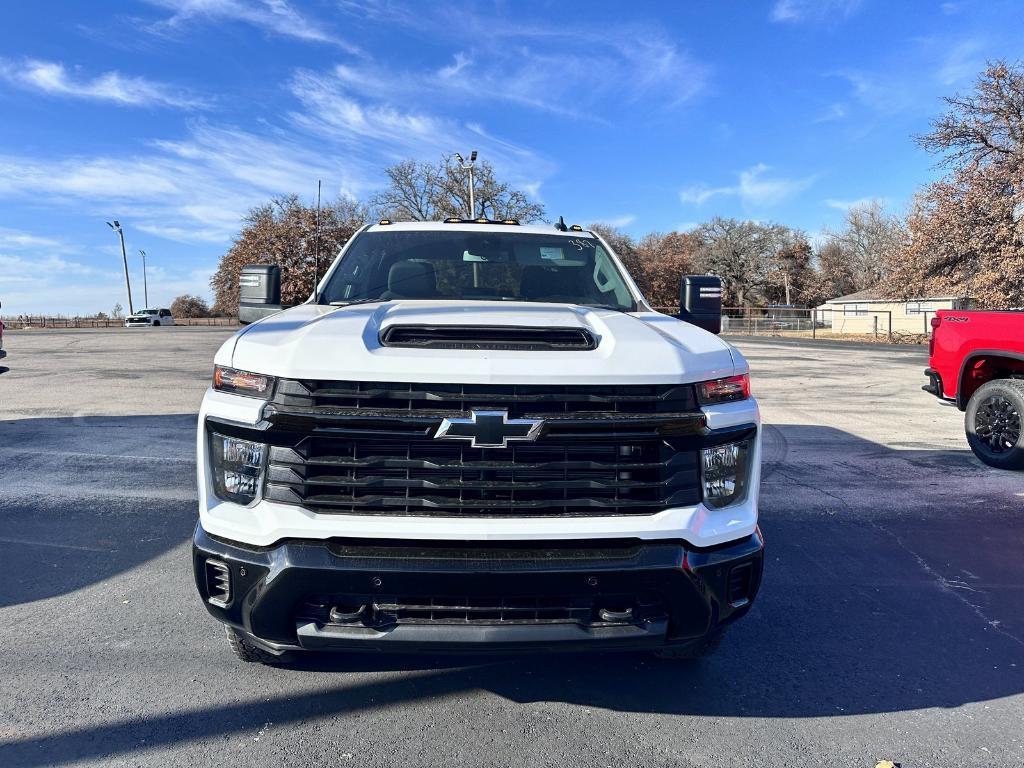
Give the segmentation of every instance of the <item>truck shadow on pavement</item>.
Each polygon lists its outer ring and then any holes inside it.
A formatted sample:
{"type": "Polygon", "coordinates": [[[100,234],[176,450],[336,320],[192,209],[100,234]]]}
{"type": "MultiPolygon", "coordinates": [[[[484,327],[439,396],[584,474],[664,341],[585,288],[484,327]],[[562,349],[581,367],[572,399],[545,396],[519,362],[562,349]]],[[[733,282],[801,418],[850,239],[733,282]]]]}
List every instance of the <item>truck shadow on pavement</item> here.
{"type": "MultiPolygon", "coordinates": [[[[0,741],[0,765],[56,765],[248,733],[263,722],[285,727],[332,720],[339,730],[350,713],[383,713],[417,701],[443,706],[450,697],[499,696],[514,703],[553,702],[632,713],[729,717],[828,717],[952,707],[1022,694],[1024,687],[1024,560],[1019,556],[1024,520],[1020,512],[1024,478],[984,469],[965,451],[894,450],[827,427],[778,424],[767,429],[762,524],[768,546],[763,588],[750,614],[732,628],[716,656],[696,662],[663,661],[639,654],[503,657],[308,656],[286,669],[236,663],[226,648],[209,659],[194,659],[180,675],[220,675],[231,696],[176,711],[61,730],[52,735],[0,741]]],[[[161,549],[180,544],[186,521],[178,509],[155,535],[161,549]]],[[[94,572],[77,586],[144,562],[145,553],[106,572],[94,572]]],[[[71,551],[64,560],[73,569],[89,556],[71,551]]],[[[175,678],[163,677],[156,687],[174,692],[175,678]]],[[[182,417],[168,417],[167,430],[177,433],[182,417]]],[[[0,571],[6,579],[17,565],[6,559],[0,571]]],[[[50,591],[54,595],[75,587],[68,581],[50,591]]],[[[189,646],[184,637],[164,641],[189,646]]],[[[126,657],[126,665],[145,661],[126,657]]]]}
{"type": "Polygon", "coordinates": [[[115,576],[160,555],[190,537],[197,515],[194,448],[196,416],[186,415],[163,416],[42,418],[0,421],[0,607],[62,595],[115,576]]]}

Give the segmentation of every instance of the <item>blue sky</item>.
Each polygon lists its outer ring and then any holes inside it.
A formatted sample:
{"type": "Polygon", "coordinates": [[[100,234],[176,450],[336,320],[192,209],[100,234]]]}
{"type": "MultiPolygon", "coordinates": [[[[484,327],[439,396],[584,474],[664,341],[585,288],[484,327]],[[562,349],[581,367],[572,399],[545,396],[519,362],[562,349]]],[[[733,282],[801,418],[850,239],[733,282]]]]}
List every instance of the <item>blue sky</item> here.
{"type": "Polygon", "coordinates": [[[1018,2],[883,2],[879,0],[779,0],[770,2],[586,3],[531,2],[470,4],[395,0],[84,0],[80,2],[4,3],[0,15],[0,292],[4,314],[108,311],[124,300],[119,245],[103,221],[117,218],[125,227],[136,297],[141,296],[141,248],[149,254],[150,304],[165,304],[184,291],[209,296],[207,281],[248,208],[278,193],[295,192],[311,200],[320,177],[327,195],[366,196],[381,185],[382,168],[402,158],[437,159],[442,153],[478,149],[502,174],[542,200],[551,216],[573,222],[606,221],[636,234],[684,228],[716,215],[772,220],[802,228],[813,237],[839,224],[850,203],[880,197],[892,211],[904,211],[915,189],[936,176],[935,162],[911,141],[942,110],[941,96],[968,89],[987,58],[1024,59],[1024,5],[1018,2]]]}

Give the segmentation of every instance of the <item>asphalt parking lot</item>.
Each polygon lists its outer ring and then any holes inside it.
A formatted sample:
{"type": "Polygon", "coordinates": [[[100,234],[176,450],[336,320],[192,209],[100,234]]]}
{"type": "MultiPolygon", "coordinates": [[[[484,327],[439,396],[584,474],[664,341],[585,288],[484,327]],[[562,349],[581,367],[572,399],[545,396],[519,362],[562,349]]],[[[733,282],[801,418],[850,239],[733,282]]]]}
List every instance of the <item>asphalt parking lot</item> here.
{"type": "Polygon", "coordinates": [[[95,765],[231,765],[872,766],[881,759],[917,766],[1024,765],[1024,476],[991,470],[974,459],[964,443],[961,414],[921,392],[924,350],[736,339],[749,360],[767,424],[761,522],[769,550],[762,592],[750,615],[733,628],[715,657],[695,663],[659,661],[636,655],[494,658],[312,657],[289,669],[238,663],[194,592],[188,544],[195,521],[194,418],[225,329],[171,328],[129,331],[26,331],[6,335],[0,384],[0,766],[95,765]]]}

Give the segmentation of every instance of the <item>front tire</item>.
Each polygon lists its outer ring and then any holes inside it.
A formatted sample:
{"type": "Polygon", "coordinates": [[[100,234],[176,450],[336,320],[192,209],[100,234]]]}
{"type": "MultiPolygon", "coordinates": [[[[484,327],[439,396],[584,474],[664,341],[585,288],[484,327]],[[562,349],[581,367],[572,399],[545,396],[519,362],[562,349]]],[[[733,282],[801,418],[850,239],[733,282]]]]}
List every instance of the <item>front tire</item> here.
{"type": "Polygon", "coordinates": [[[154,327],[158,327],[162,324],[158,321],[156,321],[152,324],[153,326],[154,327]]]}
{"type": "Polygon", "coordinates": [[[970,399],[965,413],[965,427],[968,443],[977,457],[988,465],[999,469],[1024,470],[1024,432],[1021,427],[1024,416],[1024,381],[1011,379],[997,379],[987,383],[976,390],[970,399]]]}
{"type": "Polygon", "coordinates": [[[251,642],[245,634],[231,626],[225,625],[225,632],[228,643],[235,656],[242,661],[252,663],[260,663],[268,665],[280,665],[287,664],[290,659],[287,655],[274,655],[260,648],[251,642]]]}

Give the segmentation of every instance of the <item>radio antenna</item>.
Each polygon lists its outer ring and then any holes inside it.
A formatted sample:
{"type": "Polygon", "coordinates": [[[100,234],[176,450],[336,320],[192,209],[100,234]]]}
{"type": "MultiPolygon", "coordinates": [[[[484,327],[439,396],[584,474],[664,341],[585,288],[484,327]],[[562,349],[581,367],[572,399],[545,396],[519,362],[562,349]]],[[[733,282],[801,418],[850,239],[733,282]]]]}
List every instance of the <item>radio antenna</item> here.
{"type": "Polygon", "coordinates": [[[317,207],[316,212],[315,248],[314,267],[314,303],[319,305],[319,268],[320,246],[320,222],[321,200],[321,180],[318,179],[317,207]]]}

